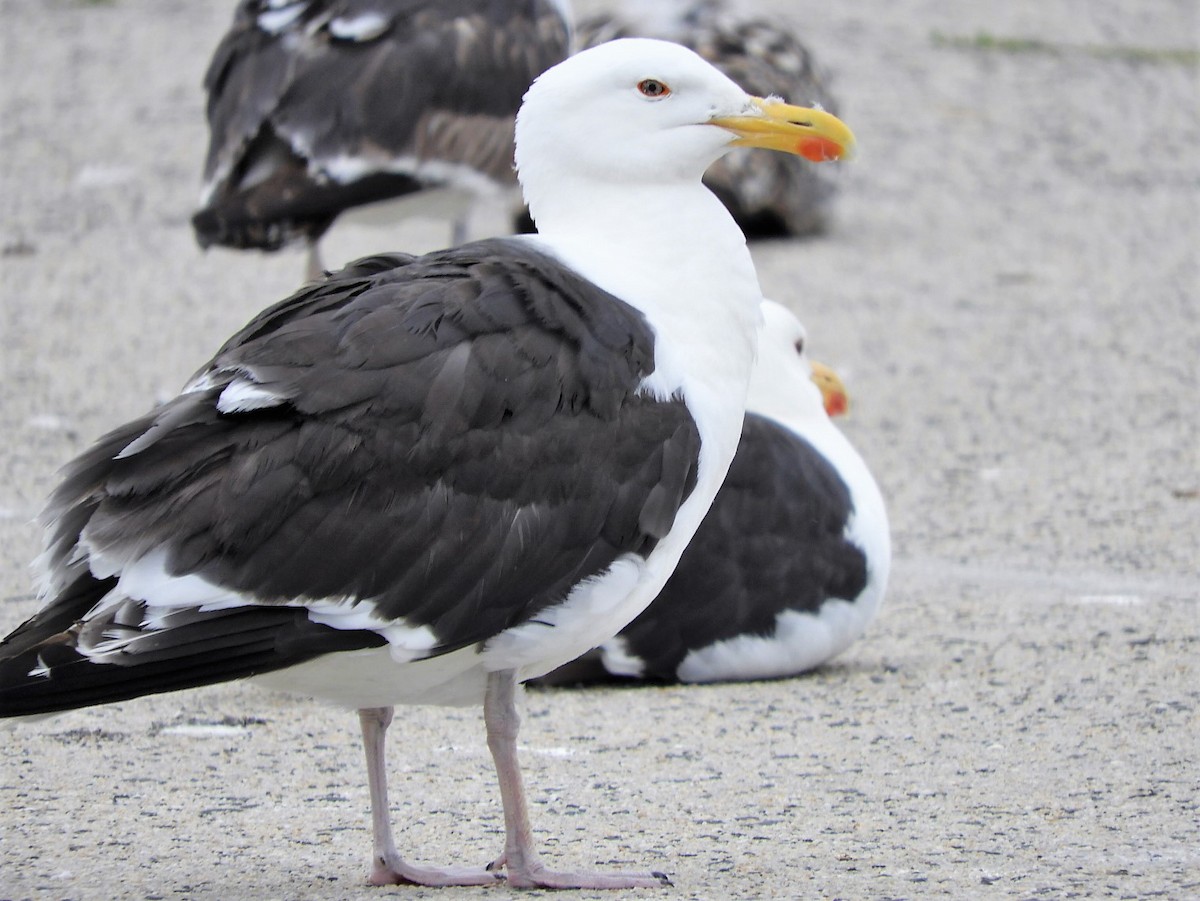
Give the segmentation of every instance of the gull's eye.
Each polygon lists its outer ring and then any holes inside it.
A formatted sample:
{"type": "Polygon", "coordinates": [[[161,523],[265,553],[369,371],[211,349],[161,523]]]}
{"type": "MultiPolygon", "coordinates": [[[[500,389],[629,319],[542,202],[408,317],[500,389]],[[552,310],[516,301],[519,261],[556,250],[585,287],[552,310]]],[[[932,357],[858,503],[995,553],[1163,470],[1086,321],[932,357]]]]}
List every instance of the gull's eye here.
{"type": "Polygon", "coordinates": [[[803,355],[805,351],[805,339],[802,337],[795,341],[794,347],[798,355],[803,355]]]}
{"type": "Polygon", "coordinates": [[[666,97],[671,93],[671,89],[663,82],[656,79],[644,79],[638,83],[637,88],[642,95],[652,99],[660,99],[666,97]]]}

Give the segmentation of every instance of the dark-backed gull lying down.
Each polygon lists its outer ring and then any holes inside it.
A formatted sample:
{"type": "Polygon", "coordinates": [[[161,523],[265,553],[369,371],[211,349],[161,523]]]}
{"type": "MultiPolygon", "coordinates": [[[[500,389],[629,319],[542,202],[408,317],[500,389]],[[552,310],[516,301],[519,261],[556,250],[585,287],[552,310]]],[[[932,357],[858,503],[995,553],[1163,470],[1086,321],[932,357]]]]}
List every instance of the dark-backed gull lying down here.
{"type": "MultiPolygon", "coordinates": [[[[620,37],[642,36],[667,39],[688,46],[750,92],[764,96],[778,95],[837,113],[837,103],[829,87],[829,78],[796,34],[776,20],[754,19],[732,12],[722,0],[624,0],[616,14],[596,16],[576,23],[576,46],[581,49],[620,37]]],[[[705,183],[723,201],[748,237],[807,236],[826,229],[836,185],[831,174],[803,159],[735,151],[713,165],[705,175],[705,183]]]]}
{"type": "Polygon", "coordinates": [[[845,408],[844,390],[830,371],[806,359],[804,328],[785,307],[765,301],[765,321],[738,452],[715,501],[659,597],[615,638],[540,681],[553,685],[617,677],[692,682],[787,677],[814,668],[842,651],[861,635],[877,611],[885,591],[890,563],[890,537],[883,498],[863,459],[831,421],[828,412],[845,408]]]}
{"type": "Polygon", "coordinates": [[[483,884],[504,877],[515,886],[609,888],[660,884],[656,875],[556,872],[546,868],[535,852],[516,754],[516,684],[550,671],[616,633],[658,594],[715,495],[736,450],[761,315],[761,291],[742,234],[700,179],[705,168],[735,144],[838,158],[854,144],[848,128],[828,114],[751,97],[689,50],[655,40],[610,43],[549,69],[530,89],[517,122],[516,166],[541,235],[477,243],[420,257],[389,255],[365,259],[269,308],[227,342],[178,397],[112,432],[69,465],[45,512],[44,608],[0,644],[0,716],[44,713],[241,677],[359,709],[366,748],[375,833],[374,883],[483,884]],[[506,847],[491,867],[442,869],[409,864],[395,850],[388,822],[382,745],[393,704],[481,702],[505,811],[506,847]]]}
{"type": "Polygon", "coordinates": [[[437,187],[457,189],[467,207],[470,196],[516,186],[512,170],[514,118],[526,88],[537,75],[567,55],[569,26],[559,0],[241,0],[231,28],[217,48],[205,78],[210,141],[205,167],[202,207],[192,219],[199,244],[274,250],[296,239],[310,242],[309,277],[320,275],[315,243],[339,214],[349,208],[437,187]]]}

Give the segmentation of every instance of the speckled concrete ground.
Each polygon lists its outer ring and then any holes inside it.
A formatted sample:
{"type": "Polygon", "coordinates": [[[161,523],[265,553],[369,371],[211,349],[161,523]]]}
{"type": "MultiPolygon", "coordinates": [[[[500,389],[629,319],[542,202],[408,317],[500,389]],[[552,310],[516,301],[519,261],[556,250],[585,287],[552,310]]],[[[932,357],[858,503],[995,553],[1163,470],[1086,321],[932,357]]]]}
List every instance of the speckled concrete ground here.
{"type": "MultiPolygon", "coordinates": [[[[893,588],[877,627],[833,666],[802,680],[720,687],[531,693],[523,741],[537,829],[552,860],[668,870],[677,887],[643,894],[675,898],[1182,898],[1199,896],[1200,406],[1200,87],[1196,5],[1180,0],[1133,7],[1117,0],[944,4],[923,0],[870,0],[805,9],[804,31],[831,68],[863,154],[845,173],[837,230],[820,241],[756,247],[765,289],[803,314],[815,352],[846,374],[858,406],[847,425],[891,500],[897,558],[893,588]]],[[[97,435],[177,387],[237,325],[296,285],[302,260],[198,252],[188,229],[204,144],[200,74],[234,4],[185,0],[0,0],[0,291],[0,628],[7,632],[34,609],[27,566],[39,543],[30,522],[61,464],[97,435]]],[[[367,889],[367,803],[354,717],[234,685],[86,711],[0,734],[0,899],[506,897],[507,890],[367,889]]],[[[485,861],[499,850],[501,820],[477,711],[410,710],[391,750],[395,818],[418,859],[485,861]]],[[[443,228],[413,223],[389,242],[396,249],[434,248],[448,237],[443,228]]],[[[745,1],[744,8],[801,22],[796,3],[745,1]]],[[[352,228],[332,242],[331,258],[354,252],[352,228]]]]}

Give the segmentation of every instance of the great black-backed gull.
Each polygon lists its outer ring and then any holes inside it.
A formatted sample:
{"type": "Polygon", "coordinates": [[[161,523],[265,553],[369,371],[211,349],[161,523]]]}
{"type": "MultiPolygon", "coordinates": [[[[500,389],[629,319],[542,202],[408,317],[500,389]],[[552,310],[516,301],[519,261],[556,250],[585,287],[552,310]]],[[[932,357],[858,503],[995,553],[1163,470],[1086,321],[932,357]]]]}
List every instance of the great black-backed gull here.
{"type": "Polygon", "coordinates": [[[556,685],[616,677],[667,681],[700,682],[771,678],[795,675],[827,662],[859,637],[876,614],[884,595],[890,566],[890,536],[884,500],[866,464],[828,415],[845,409],[845,391],[830,370],[807,360],[805,330],[789,310],[770,301],[764,303],[765,320],[738,453],[715,501],[659,597],[615,638],[539,681],[556,685]]]}
{"type": "Polygon", "coordinates": [[[210,142],[205,167],[202,206],[192,220],[199,244],[274,250],[297,239],[309,242],[309,278],[321,274],[316,242],[338,215],[348,208],[441,187],[439,203],[460,218],[475,197],[513,188],[513,122],[523,94],[535,76],[568,55],[569,26],[562,0],[243,0],[205,75],[210,142]]]}
{"type": "Polygon", "coordinates": [[[743,235],[700,179],[705,168],[735,144],[839,157],[854,144],[849,129],[829,114],[751,97],[692,52],[664,41],[632,40],[609,43],[552,68],[530,88],[518,119],[516,160],[523,191],[542,234],[477,243],[420,257],[389,255],[366,258],[268,309],[231,338],[176,398],[108,434],[69,466],[45,510],[44,608],[0,644],[0,716],[43,713],[241,677],[359,709],[373,795],[374,883],[477,884],[506,877],[515,886],[616,888],[660,884],[657,875],[554,872],[534,851],[516,750],[518,682],[550,671],[616,633],[658,594],[717,491],[737,446],[760,320],[761,291],[743,235]],[[506,848],[492,867],[442,869],[412,865],[397,854],[388,823],[382,746],[393,705],[482,703],[505,815],[506,848]]]}
{"type": "MultiPolygon", "coordinates": [[[[795,32],[777,21],[734,14],[722,0],[625,0],[615,13],[593,16],[577,23],[575,44],[580,50],[617,37],[645,36],[671,40],[690,47],[748,91],[764,96],[777,95],[835,112],[839,106],[830,88],[828,75],[795,32]]],[[[832,173],[803,159],[734,151],[713,165],[706,174],[705,183],[722,200],[749,238],[814,235],[827,228],[837,183],[832,173]]]]}

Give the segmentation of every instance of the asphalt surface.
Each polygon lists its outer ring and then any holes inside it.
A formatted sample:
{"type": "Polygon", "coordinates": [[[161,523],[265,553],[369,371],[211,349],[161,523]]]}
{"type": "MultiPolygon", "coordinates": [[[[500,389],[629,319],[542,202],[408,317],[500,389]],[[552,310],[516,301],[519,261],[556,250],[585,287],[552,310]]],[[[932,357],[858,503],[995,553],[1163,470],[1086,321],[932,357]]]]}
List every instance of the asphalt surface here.
{"type": "MultiPolygon", "coordinates": [[[[822,239],[756,246],[765,291],[801,313],[813,353],[843,373],[857,402],[846,426],[890,500],[896,555],[893,583],[878,624],[837,662],[806,678],[734,686],[531,692],[522,743],[538,836],[551,863],[667,870],[676,887],[636,894],[676,898],[1186,898],[1200,896],[1200,194],[1200,13],[1188,0],[941,4],[925,0],[800,5],[746,0],[742,7],[798,25],[826,64],[863,152],[843,173],[836,228],[822,239]]],[[[234,4],[185,0],[0,0],[0,629],[7,633],[36,608],[28,565],[40,546],[33,520],[61,465],[101,433],[176,390],[236,327],[299,283],[303,256],[199,252],[189,232],[205,141],[200,78],[234,4]]],[[[0,733],[0,899],[507,897],[508,889],[372,889],[364,885],[370,844],[365,781],[353,715],[233,685],[92,709],[0,733]]],[[[481,863],[498,854],[503,824],[477,710],[407,709],[390,748],[394,814],[402,848],[418,861],[481,863]]],[[[444,225],[413,221],[378,246],[351,226],[333,236],[328,261],[367,249],[430,249],[448,240],[444,225]]]]}

